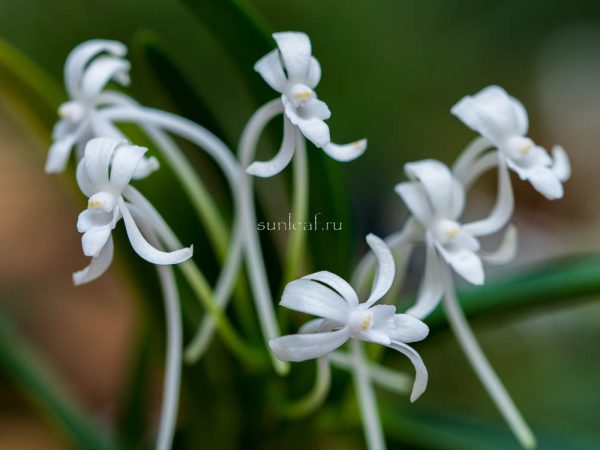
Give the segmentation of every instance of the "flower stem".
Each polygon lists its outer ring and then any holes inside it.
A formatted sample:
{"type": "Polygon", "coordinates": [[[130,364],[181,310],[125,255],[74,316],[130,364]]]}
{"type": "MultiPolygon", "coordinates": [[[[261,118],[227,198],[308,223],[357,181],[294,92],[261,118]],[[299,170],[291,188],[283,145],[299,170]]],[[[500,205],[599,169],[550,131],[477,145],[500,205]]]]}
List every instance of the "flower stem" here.
{"type": "MultiPolygon", "coordinates": [[[[254,348],[246,344],[237,334],[233,326],[217,305],[209,284],[196,264],[191,259],[178,265],[199,301],[214,319],[224,341],[232,351],[248,364],[257,365],[262,359],[262,355],[254,348]]],[[[166,245],[169,250],[174,250],[183,246],[173,232],[153,206],[138,190],[129,185],[126,198],[143,211],[144,217],[151,220],[158,236],[166,245]]]]}
{"type": "Polygon", "coordinates": [[[176,422],[178,408],[181,370],[182,334],[182,327],[179,300],[178,294],[173,271],[170,266],[157,266],[165,303],[167,339],[166,367],[163,394],[163,400],[157,444],[157,450],[169,450],[172,444],[176,422]]]}
{"type": "MultiPolygon", "coordinates": [[[[276,338],[280,334],[273,307],[273,303],[266,275],[265,268],[256,227],[256,222],[252,178],[242,169],[239,186],[240,203],[242,211],[242,225],[244,229],[246,241],[246,259],[263,335],[267,341],[276,338]]],[[[278,114],[282,112],[282,105],[280,99],[275,99],[257,110],[248,122],[241,136],[239,147],[239,159],[244,169],[254,158],[259,137],[267,123],[278,114]]],[[[278,373],[283,374],[289,372],[289,364],[278,360],[271,354],[274,366],[278,373]]]]}
{"type": "Polygon", "coordinates": [[[527,449],[536,448],[536,439],[531,430],[525,421],[505,388],[484,354],[473,333],[461,309],[457,299],[450,271],[446,268],[443,275],[445,286],[444,306],[451,327],[462,349],[494,403],[523,447],[527,449]]]}
{"type": "Polygon", "coordinates": [[[375,395],[367,370],[367,365],[361,344],[359,341],[352,339],[351,344],[353,363],[353,371],[356,390],[368,448],[370,450],[386,450],[385,442],[375,395]]]}
{"type": "MultiPolygon", "coordinates": [[[[296,134],[296,147],[294,156],[293,173],[293,188],[292,211],[294,222],[306,223],[308,211],[309,181],[305,139],[299,130],[295,130],[296,134]]],[[[298,277],[304,261],[305,253],[305,247],[306,233],[304,229],[293,230],[288,241],[286,269],[283,281],[288,282],[298,277]]]]}

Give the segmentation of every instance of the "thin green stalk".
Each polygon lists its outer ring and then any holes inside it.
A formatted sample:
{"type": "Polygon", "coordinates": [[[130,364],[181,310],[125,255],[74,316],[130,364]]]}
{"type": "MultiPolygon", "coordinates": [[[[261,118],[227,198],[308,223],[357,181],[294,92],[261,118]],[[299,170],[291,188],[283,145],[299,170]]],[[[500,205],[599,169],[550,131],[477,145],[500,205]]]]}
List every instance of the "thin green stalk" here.
{"type": "MultiPolygon", "coordinates": [[[[294,156],[293,173],[293,189],[292,210],[293,222],[299,222],[303,224],[307,221],[308,211],[309,183],[308,166],[305,139],[298,129],[296,132],[296,147],[294,156]]],[[[288,241],[285,270],[284,282],[288,282],[298,277],[305,261],[306,251],[305,243],[306,239],[306,232],[303,228],[299,230],[287,230],[291,233],[288,241]]]]}

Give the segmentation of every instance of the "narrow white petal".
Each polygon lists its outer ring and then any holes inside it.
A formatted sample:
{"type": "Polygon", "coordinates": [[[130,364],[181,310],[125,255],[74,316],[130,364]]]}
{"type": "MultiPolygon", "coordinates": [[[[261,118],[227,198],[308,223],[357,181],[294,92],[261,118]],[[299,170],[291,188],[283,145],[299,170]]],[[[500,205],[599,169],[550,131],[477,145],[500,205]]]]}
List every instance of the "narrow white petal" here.
{"type": "Polygon", "coordinates": [[[427,369],[420,355],[413,349],[409,346],[401,342],[393,341],[389,346],[395,350],[399,351],[409,358],[415,369],[416,374],[410,399],[411,402],[416,401],[423,393],[426,389],[428,381],[428,374],[427,369]]]}
{"type": "Polygon", "coordinates": [[[85,67],[94,57],[103,52],[122,57],[126,54],[127,48],[121,43],[116,41],[102,40],[89,40],[79,45],[72,50],[66,61],[64,75],[66,87],[70,97],[73,98],[79,96],[81,90],[79,90],[85,67]]]}
{"type": "Polygon", "coordinates": [[[505,264],[513,260],[517,252],[518,236],[517,229],[514,225],[510,224],[507,228],[502,241],[498,248],[494,251],[490,252],[480,252],[481,257],[485,263],[497,265],[505,264]]]}
{"type": "Polygon", "coordinates": [[[311,58],[311,45],[309,37],[305,33],[299,32],[281,32],[279,33],[274,33],[273,36],[281,53],[282,58],[288,75],[288,79],[293,80],[305,81],[308,77],[311,58]]]}
{"type": "Polygon", "coordinates": [[[372,305],[386,294],[392,285],[395,274],[395,263],[391,251],[385,242],[373,234],[368,234],[366,240],[376,258],[377,262],[375,276],[370,296],[365,303],[367,305],[372,305]]]}
{"type": "Polygon", "coordinates": [[[350,284],[346,280],[331,272],[326,271],[322,271],[307,275],[301,278],[321,282],[337,292],[352,306],[358,306],[359,301],[356,293],[350,284]]]}
{"type": "Polygon", "coordinates": [[[101,137],[90,140],[85,147],[84,157],[82,161],[85,165],[85,169],[87,177],[91,185],[96,189],[100,189],[109,183],[109,167],[114,151],[119,145],[126,144],[124,140],[115,138],[101,137]]]}
{"type": "Polygon", "coordinates": [[[453,178],[448,166],[438,161],[429,159],[405,164],[405,171],[408,177],[421,182],[433,207],[433,211],[442,214],[447,215],[451,207],[453,191],[453,178]]]}
{"type": "Polygon", "coordinates": [[[93,257],[97,257],[109,239],[112,231],[111,224],[107,225],[99,226],[88,229],[82,236],[82,246],[84,255],[93,257]]]}
{"type": "Polygon", "coordinates": [[[284,125],[283,142],[278,152],[271,160],[263,162],[254,162],[245,169],[247,173],[254,176],[265,177],[270,177],[282,171],[290,162],[294,154],[296,142],[296,133],[293,125],[290,120],[284,117],[284,125]]]}
{"type": "Polygon", "coordinates": [[[350,304],[338,294],[329,288],[315,281],[304,279],[299,279],[288,283],[285,288],[281,298],[280,305],[289,309],[323,318],[332,320],[340,324],[344,324],[347,322],[350,309],[350,304]]]}
{"type": "Polygon", "coordinates": [[[319,319],[314,319],[307,322],[302,325],[298,330],[300,334],[309,334],[320,333],[329,330],[324,330],[323,328],[328,321],[326,319],[318,318],[319,319]]]}
{"type": "Polygon", "coordinates": [[[528,171],[527,177],[534,188],[548,199],[550,200],[554,200],[562,198],[564,194],[564,190],[561,181],[555,172],[550,168],[541,166],[537,166],[528,171]]]}
{"type": "Polygon", "coordinates": [[[305,84],[313,89],[317,86],[320,80],[321,76],[321,67],[318,61],[312,56],[310,60],[309,73],[305,84]]]}
{"type": "Polygon", "coordinates": [[[474,251],[463,248],[450,249],[442,245],[437,245],[437,248],[446,262],[461,276],[470,283],[477,285],[483,285],[485,276],[481,259],[474,251]]]}
{"type": "Polygon", "coordinates": [[[559,179],[559,180],[563,182],[567,181],[570,177],[571,173],[571,168],[569,158],[565,150],[561,146],[557,145],[553,147],[552,153],[554,162],[553,163],[553,170],[559,179]]]}
{"type": "Polygon", "coordinates": [[[395,185],[395,191],[402,199],[416,220],[423,225],[428,223],[433,216],[432,210],[428,200],[426,192],[421,183],[417,182],[403,182],[395,185]]]}
{"type": "Polygon", "coordinates": [[[468,191],[479,179],[484,174],[493,168],[497,167],[499,163],[499,154],[497,150],[495,150],[485,154],[474,161],[465,173],[459,178],[463,184],[464,190],[468,191]]]}
{"type": "Polygon", "coordinates": [[[284,97],[285,111],[286,117],[295,125],[299,128],[303,135],[314,144],[317,148],[324,148],[330,141],[330,134],[328,126],[323,120],[316,118],[303,118],[298,115],[294,106],[291,102],[288,102],[284,97]]]}
{"type": "Polygon", "coordinates": [[[335,350],[345,343],[349,337],[349,329],[346,327],[336,331],[310,334],[300,334],[284,336],[270,340],[269,345],[273,353],[279,360],[297,362],[317,358],[325,355],[335,350]]]}
{"type": "Polygon", "coordinates": [[[139,164],[147,151],[147,148],[131,145],[127,145],[123,144],[116,148],[113,155],[110,173],[110,183],[112,187],[121,192],[130,182],[139,164]]]}
{"type": "Polygon", "coordinates": [[[160,163],[156,157],[153,156],[148,158],[144,157],[139,163],[134,172],[131,179],[139,180],[145,178],[160,168],[160,163]]]}
{"type": "Polygon", "coordinates": [[[498,168],[498,196],[494,208],[487,218],[474,222],[463,225],[463,229],[474,236],[483,236],[492,234],[505,226],[512,216],[514,205],[514,201],[512,188],[509,171],[503,158],[500,158],[498,168]]]}
{"type": "Polygon", "coordinates": [[[83,194],[87,197],[91,197],[95,193],[95,189],[88,177],[85,162],[83,159],[77,165],[76,173],[76,177],[77,183],[79,187],[83,194]]]}
{"type": "Polygon", "coordinates": [[[48,155],[45,166],[45,172],[49,174],[54,173],[63,172],[66,166],[72,149],[78,138],[77,134],[73,133],[63,137],[62,139],[55,140],[51,146],[48,155]]]}
{"type": "Polygon", "coordinates": [[[287,81],[281,63],[281,61],[278,50],[273,50],[261,58],[254,66],[254,70],[260,74],[267,84],[279,93],[283,93],[287,81]]]}
{"type": "Polygon", "coordinates": [[[523,106],[518,100],[508,95],[505,90],[498,86],[489,86],[473,96],[466,96],[453,106],[451,112],[470,128],[479,133],[495,145],[499,146],[507,139],[515,135],[525,136],[527,129],[527,115],[523,106]]]}
{"type": "Polygon", "coordinates": [[[435,308],[439,303],[443,294],[442,269],[438,254],[433,244],[429,238],[426,243],[426,257],[424,273],[419,290],[418,296],[415,305],[408,310],[407,313],[419,319],[427,317],[435,308]]]}
{"type": "Polygon", "coordinates": [[[91,229],[91,228],[105,226],[113,223],[114,216],[113,212],[108,213],[104,212],[99,212],[88,209],[86,209],[79,214],[77,224],[77,229],[79,233],[84,233],[91,229]]]}
{"type": "Polygon", "coordinates": [[[73,281],[75,285],[79,285],[90,282],[98,278],[107,271],[112,262],[114,250],[114,246],[112,236],[109,236],[109,238],[97,257],[93,257],[89,265],[80,271],[73,273],[73,281]]]}
{"type": "Polygon", "coordinates": [[[335,160],[343,162],[351,161],[361,156],[365,151],[367,147],[367,139],[361,139],[351,143],[343,145],[339,145],[332,142],[326,145],[323,149],[326,154],[335,160]]]}
{"type": "Polygon", "coordinates": [[[310,118],[314,118],[322,120],[328,120],[331,116],[331,111],[326,103],[316,98],[314,98],[301,106],[302,112],[301,116],[306,119],[310,118]]]}
{"type": "Polygon", "coordinates": [[[101,56],[92,62],[86,70],[81,83],[81,95],[85,98],[90,99],[98,95],[104,88],[109,81],[113,80],[123,85],[129,84],[128,72],[130,68],[130,63],[123,59],[105,56],[101,56]]]}
{"type": "Polygon", "coordinates": [[[121,201],[120,209],[124,220],[128,237],[135,252],[144,259],[154,264],[163,265],[178,264],[190,258],[193,253],[193,247],[179,249],[171,252],[164,252],[159,250],[154,247],[145,239],[128,209],[125,203],[121,201]]]}
{"type": "Polygon", "coordinates": [[[389,337],[393,340],[407,343],[420,341],[426,338],[429,333],[429,328],[425,323],[413,316],[408,314],[395,314],[388,325],[387,329],[389,337]]]}

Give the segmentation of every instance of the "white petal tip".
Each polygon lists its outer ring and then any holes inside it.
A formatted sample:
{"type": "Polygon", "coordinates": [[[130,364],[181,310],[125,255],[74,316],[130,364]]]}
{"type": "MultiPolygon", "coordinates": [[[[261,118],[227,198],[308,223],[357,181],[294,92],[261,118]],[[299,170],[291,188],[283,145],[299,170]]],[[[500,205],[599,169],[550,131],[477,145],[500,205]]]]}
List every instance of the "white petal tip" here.
{"type": "Polygon", "coordinates": [[[322,148],[325,152],[325,153],[335,160],[343,162],[349,162],[361,156],[365,151],[367,147],[367,139],[361,139],[345,145],[340,145],[330,142],[322,148]]]}

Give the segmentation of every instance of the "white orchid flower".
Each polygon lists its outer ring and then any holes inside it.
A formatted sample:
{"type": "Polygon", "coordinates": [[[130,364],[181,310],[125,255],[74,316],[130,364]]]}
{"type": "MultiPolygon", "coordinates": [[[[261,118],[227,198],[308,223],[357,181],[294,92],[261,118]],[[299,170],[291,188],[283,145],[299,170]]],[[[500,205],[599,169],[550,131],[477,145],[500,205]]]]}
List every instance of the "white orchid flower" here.
{"type": "MultiPolygon", "coordinates": [[[[84,147],[88,140],[99,135],[96,129],[101,125],[106,128],[96,113],[99,108],[122,103],[126,97],[119,93],[103,90],[111,80],[126,87],[130,81],[129,75],[130,63],[123,58],[127,51],[126,47],[120,42],[105,40],[90,40],[79,45],[70,53],[65,64],[64,75],[65,85],[69,99],[59,107],[60,120],[55,126],[52,133],[53,143],[50,148],[45,168],[46,173],[56,173],[64,170],[73,147],[78,147],[78,157],[82,156],[84,147]]],[[[136,178],[158,169],[158,161],[154,158],[141,161],[136,178]]]]}
{"type": "Polygon", "coordinates": [[[160,265],[178,264],[192,257],[192,247],[184,248],[168,253],[159,250],[150,244],[143,235],[141,229],[151,230],[160,237],[160,232],[155,226],[157,218],[151,216],[144,204],[139,201],[141,194],[129,184],[143,159],[147,149],[142,147],[128,145],[126,141],[114,138],[94,138],[86,145],[84,155],[77,168],[77,181],[81,190],[88,198],[88,206],[79,216],[77,224],[78,232],[83,233],[82,244],[84,254],[93,258],[89,266],[73,275],[74,284],[78,285],[89,282],[101,276],[111,264],[113,255],[113,247],[112,232],[119,220],[123,218],[130,243],[138,255],[149,262],[160,265]]]}
{"type": "MultiPolygon", "coordinates": [[[[515,98],[510,96],[504,89],[498,86],[489,86],[473,96],[467,96],[461,99],[450,111],[469,127],[479,133],[487,141],[473,148],[471,155],[464,155],[473,160],[482,152],[491,146],[497,147],[501,160],[511,169],[516,172],[521,179],[529,181],[535,189],[549,199],[560,199],[563,195],[563,183],[570,177],[570,166],[568,156],[562,147],[554,146],[552,158],[543,147],[538,146],[527,136],[528,128],[528,115],[522,103],[515,98]]],[[[499,168],[503,170],[504,165],[502,163],[499,168]]]]}
{"type": "MultiPolygon", "coordinates": [[[[492,263],[502,263],[512,258],[516,250],[516,230],[512,226],[508,228],[504,241],[497,252],[485,253],[480,250],[478,222],[461,224],[460,219],[465,209],[465,192],[463,186],[453,175],[447,166],[437,160],[424,160],[405,165],[405,172],[411,181],[403,182],[397,185],[395,189],[413,215],[412,220],[422,228],[424,233],[422,237],[426,245],[426,257],[425,270],[417,304],[406,312],[422,319],[428,315],[439,302],[443,294],[442,274],[444,269],[442,264],[447,264],[459,275],[472,284],[481,285],[484,281],[484,273],[482,259],[492,263]]],[[[495,232],[505,226],[506,222],[495,222],[495,232]]]]}
{"type": "Polygon", "coordinates": [[[284,134],[283,143],[278,153],[272,160],[265,162],[255,162],[247,168],[249,174],[268,178],[284,169],[292,159],[296,144],[296,135],[294,128],[299,129],[302,135],[331,157],[339,161],[350,161],[360,156],[366,149],[367,139],[362,139],[347,145],[339,145],[331,142],[329,128],[325,122],[331,114],[327,104],[318,99],[314,90],[320,80],[321,68],[318,62],[311,54],[311,45],[309,37],[303,32],[282,32],[273,34],[278,48],[270,52],[258,61],[254,68],[272,88],[281,94],[281,106],[284,112],[284,134]]]}
{"type": "Polygon", "coordinates": [[[270,341],[270,347],[277,358],[284,361],[303,361],[324,356],[338,348],[352,338],[363,341],[377,343],[394,349],[404,354],[410,359],[416,370],[416,376],[410,400],[415,401],[425,390],[428,377],[426,368],[419,354],[405,343],[423,340],[428,334],[428,327],[418,319],[406,314],[397,314],[394,305],[374,305],[389,291],[395,274],[395,267],[392,255],[386,244],[376,236],[369,234],[366,240],[376,257],[378,264],[377,272],[370,296],[365,302],[360,303],[354,289],[344,280],[331,272],[321,271],[291,282],[285,288],[280,304],[286,308],[320,317],[305,324],[300,330],[300,334],[290,335],[277,338],[270,341]]]}

